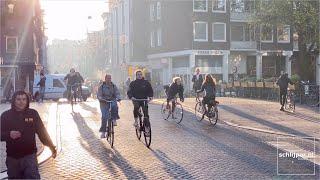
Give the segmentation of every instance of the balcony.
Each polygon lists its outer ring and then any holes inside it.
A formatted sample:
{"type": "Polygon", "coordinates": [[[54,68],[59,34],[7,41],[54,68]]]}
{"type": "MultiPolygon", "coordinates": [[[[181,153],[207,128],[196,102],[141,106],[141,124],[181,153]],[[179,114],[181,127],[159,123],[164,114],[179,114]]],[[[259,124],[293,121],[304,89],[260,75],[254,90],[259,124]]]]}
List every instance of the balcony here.
{"type": "Polygon", "coordinates": [[[231,41],[230,48],[232,50],[255,50],[257,48],[257,44],[256,41],[231,41]]]}
{"type": "Polygon", "coordinates": [[[237,22],[249,22],[252,15],[252,13],[248,12],[231,12],[230,15],[230,21],[237,22]]]}

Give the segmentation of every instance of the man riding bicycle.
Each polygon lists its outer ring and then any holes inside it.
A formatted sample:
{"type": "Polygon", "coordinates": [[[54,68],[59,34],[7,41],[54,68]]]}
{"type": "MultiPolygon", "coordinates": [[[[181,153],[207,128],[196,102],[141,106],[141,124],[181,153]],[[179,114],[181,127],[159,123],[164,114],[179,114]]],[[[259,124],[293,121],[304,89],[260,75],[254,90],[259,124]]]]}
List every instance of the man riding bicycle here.
{"type": "Polygon", "coordinates": [[[197,91],[197,93],[201,93],[201,92],[205,91],[205,96],[203,98],[202,102],[205,112],[202,116],[202,120],[206,114],[211,111],[212,106],[215,106],[216,100],[215,102],[216,85],[215,81],[210,74],[207,74],[205,77],[205,79],[202,84],[201,89],[197,91]],[[206,105],[208,105],[208,109],[207,111],[206,105]]]}
{"type": "Polygon", "coordinates": [[[172,110],[171,114],[173,119],[175,118],[173,113],[172,112],[174,112],[176,105],[175,103],[176,95],[179,94],[180,101],[183,102],[184,102],[184,99],[183,94],[184,88],[182,84],[181,78],[180,77],[177,77],[173,78],[173,81],[167,89],[166,91],[167,99],[167,109],[169,109],[170,108],[169,103],[171,100],[172,104],[172,110]]]}
{"type": "MultiPolygon", "coordinates": [[[[78,77],[77,76],[74,68],[71,68],[70,71],[70,73],[65,76],[64,79],[66,82],[67,80],[67,97],[69,101],[73,100],[71,98],[71,88],[72,86],[72,90],[75,91],[76,91],[77,87],[75,86],[78,80],[78,77]]],[[[75,95],[75,100],[76,98],[76,93],[75,95]]]]}
{"type": "Polygon", "coordinates": [[[117,125],[116,120],[120,118],[118,114],[118,108],[117,101],[120,102],[121,100],[119,91],[116,85],[112,83],[111,79],[111,75],[107,74],[105,76],[105,81],[99,86],[97,96],[98,101],[99,99],[100,104],[100,108],[102,116],[101,119],[101,126],[99,131],[101,134],[100,138],[105,138],[106,136],[105,135],[107,127],[107,122],[110,115],[109,112],[110,106],[111,104],[111,117],[113,121],[113,125],[115,126],[117,125]],[[108,103],[105,101],[113,101],[112,103],[108,103]]]}
{"type": "Polygon", "coordinates": [[[146,80],[144,80],[143,75],[141,70],[137,70],[139,71],[136,71],[136,80],[132,81],[129,86],[129,90],[127,92],[128,98],[132,100],[133,100],[134,109],[133,111],[134,119],[135,119],[134,126],[137,126],[138,124],[139,108],[142,107],[143,113],[145,118],[149,118],[148,110],[148,106],[146,102],[144,101],[134,101],[136,99],[149,99],[151,100],[153,96],[153,90],[151,84],[146,80]]]}
{"type": "Polygon", "coordinates": [[[293,85],[293,83],[289,77],[288,78],[288,73],[283,73],[285,74],[282,74],[279,78],[276,83],[279,87],[280,91],[280,102],[281,106],[280,111],[284,111],[284,105],[286,101],[287,96],[287,92],[288,84],[291,83],[289,84],[293,85]]]}

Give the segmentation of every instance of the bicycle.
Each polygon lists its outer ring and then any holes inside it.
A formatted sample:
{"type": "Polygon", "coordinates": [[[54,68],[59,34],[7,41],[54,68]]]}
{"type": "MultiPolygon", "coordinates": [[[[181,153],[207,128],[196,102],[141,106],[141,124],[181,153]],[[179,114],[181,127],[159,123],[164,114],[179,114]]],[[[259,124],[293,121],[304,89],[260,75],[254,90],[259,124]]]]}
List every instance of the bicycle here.
{"type": "Polygon", "coordinates": [[[108,103],[110,104],[109,107],[109,116],[107,120],[107,137],[106,135],[107,140],[109,143],[111,147],[112,148],[113,148],[114,140],[114,125],[111,114],[111,103],[116,102],[118,101],[110,101],[103,99],[101,100],[105,102],[108,104],[108,103]]]}
{"type": "Polygon", "coordinates": [[[79,83],[74,83],[76,84],[70,85],[70,90],[71,96],[70,94],[69,100],[71,100],[70,103],[71,101],[72,112],[74,112],[74,108],[73,107],[76,102],[76,96],[78,89],[79,83]]]}
{"type": "MultiPolygon", "coordinates": [[[[139,111],[139,121],[137,125],[136,127],[135,125],[136,135],[139,140],[141,139],[142,130],[143,131],[145,142],[147,147],[149,148],[151,144],[151,126],[149,118],[144,117],[142,121],[142,116],[145,116],[143,115],[142,114],[142,107],[140,107],[138,113],[139,111]]],[[[146,106],[146,105],[149,100],[150,99],[132,99],[132,101],[142,101],[144,102],[144,106],[146,106]]]]}
{"type": "Polygon", "coordinates": [[[196,99],[197,102],[195,106],[195,114],[196,118],[198,121],[202,121],[204,119],[201,117],[206,116],[209,120],[209,121],[213,126],[217,123],[219,115],[218,114],[218,110],[217,105],[220,103],[217,101],[213,102],[209,102],[213,104],[211,108],[206,114],[205,109],[205,108],[203,104],[201,98],[200,100],[198,93],[196,99]]]}
{"type": "Polygon", "coordinates": [[[295,95],[293,91],[293,90],[288,89],[287,95],[286,96],[286,100],[284,108],[289,111],[292,112],[296,111],[295,110],[295,95]]]}
{"type": "Polygon", "coordinates": [[[181,122],[183,118],[184,113],[183,106],[177,100],[177,98],[171,99],[172,103],[175,103],[175,108],[173,111],[169,101],[169,107],[167,107],[167,101],[163,102],[161,109],[161,113],[164,120],[168,120],[171,114],[172,119],[174,119],[177,124],[181,123],[181,122]]]}

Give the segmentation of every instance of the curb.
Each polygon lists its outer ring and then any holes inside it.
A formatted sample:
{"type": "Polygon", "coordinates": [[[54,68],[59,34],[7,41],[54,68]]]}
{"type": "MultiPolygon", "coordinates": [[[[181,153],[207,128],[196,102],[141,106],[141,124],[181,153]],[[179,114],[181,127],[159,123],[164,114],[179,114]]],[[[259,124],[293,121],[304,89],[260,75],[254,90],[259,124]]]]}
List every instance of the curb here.
{"type": "MultiPolygon", "coordinates": [[[[238,124],[233,123],[219,119],[219,121],[220,121],[229,126],[244,129],[259,132],[271,134],[286,136],[293,137],[301,137],[293,134],[284,133],[270,130],[268,130],[257,128],[247,126],[243,126],[238,124]]],[[[318,142],[320,141],[320,138],[312,137],[307,137],[303,139],[314,140],[318,142]]],[[[186,105],[185,104],[184,109],[185,109],[192,113],[193,113],[194,109],[186,105]]],[[[155,99],[152,101],[158,104],[164,103],[163,102],[163,101],[156,99],[155,99]]]]}

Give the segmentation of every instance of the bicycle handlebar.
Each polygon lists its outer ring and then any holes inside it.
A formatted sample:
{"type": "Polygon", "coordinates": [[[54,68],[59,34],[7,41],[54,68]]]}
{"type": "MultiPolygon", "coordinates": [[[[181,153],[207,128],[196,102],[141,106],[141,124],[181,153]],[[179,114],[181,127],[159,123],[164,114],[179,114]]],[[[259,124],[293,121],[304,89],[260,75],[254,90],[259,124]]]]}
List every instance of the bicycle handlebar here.
{"type": "Polygon", "coordinates": [[[133,101],[149,101],[151,99],[130,99],[133,101]]]}

